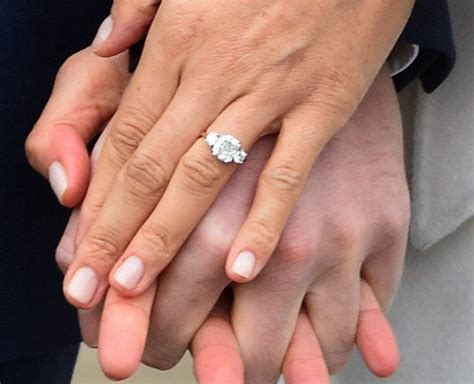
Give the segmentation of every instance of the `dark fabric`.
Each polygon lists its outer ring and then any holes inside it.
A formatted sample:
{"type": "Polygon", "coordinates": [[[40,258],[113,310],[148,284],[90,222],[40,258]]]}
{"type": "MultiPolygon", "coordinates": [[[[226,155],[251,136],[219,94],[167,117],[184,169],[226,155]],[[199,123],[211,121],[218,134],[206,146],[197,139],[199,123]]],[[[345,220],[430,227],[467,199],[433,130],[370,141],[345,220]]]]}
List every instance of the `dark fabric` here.
{"type": "Polygon", "coordinates": [[[452,35],[448,6],[446,0],[417,0],[413,12],[407,25],[401,36],[400,40],[421,46],[419,55],[412,65],[394,78],[397,89],[401,89],[416,78],[420,78],[425,92],[433,92],[447,77],[455,64],[456,53],[452,35]]]}
{"type": "Polygon", "coordinates": [[[109,12],[110,2],[102,0],[26,0],[12,1],[2,0],[0,4],[0,217],[0,362],[25,356],[29,356],[53,349],[59,345],[80,341],[76,312],[64,301],[61,288],[62,277],[54,262],[54,250],[62,231],[68,213],[55,200],[46,182],[29,167],[24,156],[23,143],[48,98],[55,75],[62,62],[71,54],[88,45],[93,38],[97,27],[109,12]]]}
{"type": "Polygon", "coordinates": [[[20,359],[0,364],[0,383],[5,384],[63,384],[70,383],[72,376],[79,349],[79,342],[73,344],[65,345],[47,353],[32,357],[20,359]]]}

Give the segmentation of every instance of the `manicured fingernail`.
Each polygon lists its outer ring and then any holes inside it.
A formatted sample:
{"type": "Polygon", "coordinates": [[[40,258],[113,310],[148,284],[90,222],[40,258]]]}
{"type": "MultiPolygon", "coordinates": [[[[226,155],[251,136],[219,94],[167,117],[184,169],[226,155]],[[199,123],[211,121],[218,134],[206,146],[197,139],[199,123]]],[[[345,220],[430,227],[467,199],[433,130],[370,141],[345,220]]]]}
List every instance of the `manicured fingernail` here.
{"type": "Polygon", "coordinates": [[[113,29],[113,21],[111,16],[108,16],[102,23],[99,28],[95,37],[93,41],[92,46],[94,49],[99,49],[102,44],[107,40],[111,33],[113,29]]]}
{"type": "Polygon", "coordinates": [[[68,187],[68,181],[66,172],[63,166],[58,162],[53,162],[49,168],[48,177],[51,187],[60,202],[62,201],[62,198],[68,187]]]}
{"type": "Polygon", "coordinates": [[[143,276],[144,272],[144,265],[140,258],[136,256],[129,256],[117,270],[114,275],[115,281],[128,290],[132,290],[136,288],[140,280],[143,276]]]}
{"type": "Polygon", "coordinates": [[[85,304],[89,303],[92,299],[97,289],[98,283],[98,279],[96,274],[94,270],[88,267],[82,267],[76,271],[71,279],[67,288],[68,294],[77,301],[81,303],[85,304]]]}
{"type": "Polygon", "coordinates": [[[240,253],[235,260],[232,269],[233,272],[245,278],[249,278],[252,276],[255,265],[256,259],[255,255],[250,252],[246,251],[240,253]]]}

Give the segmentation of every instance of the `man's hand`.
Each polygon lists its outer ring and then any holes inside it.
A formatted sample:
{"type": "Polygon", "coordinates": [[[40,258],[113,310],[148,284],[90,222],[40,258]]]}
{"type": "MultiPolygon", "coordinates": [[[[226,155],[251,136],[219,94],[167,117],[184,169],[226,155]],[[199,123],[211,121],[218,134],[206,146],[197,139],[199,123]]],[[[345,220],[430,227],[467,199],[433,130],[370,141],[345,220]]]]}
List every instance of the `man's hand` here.
{"type": "Polygon", "coordinates": [[[279,132],[278,142],[262,168],[252,205],[230,247],[226,267],[228,277],[239,282],[252,280],[262,269],[278,244],[282,231],[301,193],[316,158],[326,144],[348,120],[361,100],[394,44],[411,10],[412,0],[392,0],[356,2],[336,1],[225,1],[214,2],[167,1],[161,5],[149,33],[141,61],[111,123],[111,128],[83,207],[79,232],[81,239],[75,260],[65,278],[65,295],[72,304],[81,308],[92,308],[102,299],[109,282],[121,294],[131,296],[143,293],[173,258],[236,170],[236,166],[218,162],[200,136],[204,132],[228,133],[240,138],[244,148],[248,149],[264,135],[279,132]],[[87,284],[88,290],[76,289],[87,284]]]}
{"type": "MultiPolygon", "coordinates": [[[[234,286],[235,299],[232,311],[232,321],[243,355],[248,382],[269,382],[278,374],[300,307],[304,303],[331,373],[340,370],[348,360],[354,340],[358,317],[374,318],[382,315],[371,306],[369,311],[360,314],[360,307],[364,308],[363,278],[375,293],[378,302],[386,309],[395,293],[400,279],[405,251],[409,216],[409,198],[403,162],[402,130],[397,101],[388,71],[383,70],[352,119],[327,148],[311,172],[309,180],[271,261],[254,282],[234,286]]],[[[171,367],[179,360],[197,330],[229,281],[224,272],[225,259],[235,234],[245,219],[256,184],[256,178],[272,150],[274,139],[266,138],[257,143],[248,161],[236,174],[203,219],[173,262],[160,277],[160,284],[156,293],[150,335],[156,343],[146,351],[145,360],[162,369],[171,367]]],[[[380,364],[384,369],[371,368],[380,375],[389,375],[397,367],[392,358],[397,352],[380,344],[371,344],[393,365],[380,364]]],[[[358,343],[361,348],[368,347],[367,343],[358,343]]]]}
{"type": "MultiPolygon", "coordinates": [[[[146,314],[150,311],[153,294],[153,289],[138,298],[123,298],[110,289],[104,316],[101,351],[108,372],[115,377],[124,377],[132,373],[137,366],[146,337],[148,321],[146,314]],[[124,318],[132,325],[126,329],[129,337],[123,338],[124,318]],[[116,344],[119,339],[123,341],[121,350],[127,352],[120,354],[116,344]]],[[[56,152],[59,156],[70,157],[67,161],[73,160],[73,154],[54,146],[57,129],[56,122],[65,121],[80,130],[83,119],[77,114],[64,113],[52,115],[57,108],[62,107],[64,111],[76,111],[78,106],[93,104],[108,88],[87,80],[87,74],[93,78],[101,75],[106,77],[117,63],[110,62],[108,67],[94,66],[78,65],[75,71],[63,70],[70,75],[58,78],[58,83],[43,119],[51,122],[41,126],[45,146],[30,145],[31,156],[46,164],[50,152],[56,152]],[[65,84],[69,85],[68,92],[57,93],[65,84]],[[84,80],[78,83],[70,82],[79,75],[84,80]]],[[[211,316],[199,330],[193,344],[199,346],[195,356],[197,374],[207,378],[203,382],[237,382],[242,373],[235,344],[229,323],[211,316]],[[224,359],[220,347],[223,340],[233,345],[234,351],[224,359]],[[213,373],[220,372],[220,379],[212,381],[213,373]],[[224,336],[216,339],[217,334],[224,336]]],[[[396,366],[398,357],[392,333],[369,287],[362,283],[360,307],[361,313],[358,331],[357,342],[371,370],[380,375],[388,375],[396,366]]],[[[303,313],[283,366],[289,382],[301,383],[306,374],[308,382],[327,380],[319,345],[309,319],[303,313]]],[[[212,249],[213,229],[220,229],[211,223],[221,221],[227,212],[239,213],[230,206],[237,207],[235,197],[229,188],[229,193],[224,192],[223,200],[215,204],[199,231],[190,242],[190,249],[209,251],[209,258],[215,255],[216,248],[212,249]],[[196,242],[201,243],[202,248],[193,247],[191,243],[196,242]]],[[[74,214],[58,249],[57,258],[64,271],[73,259],[78,215],[74,214]]],[[[97,345],[100,311],[92,312],[81,312],[81,324],[85,340],[93,345],[97,345]]],[[[237,174],[236,179],[241,175],[246,182],[247,194],[255,184],[255,174],[265,157],[265,145],[267,156],[272,144],[267,141],[255,155],[254,170],[250,162],[245,166],[247,170],[237,174]]],[[[156,366],[170,364],[180,347],[169,350],[173,356],[156,354],[162,339],[149,339],[146,359],[149,364],[156,366]]],[[[386,119],[393,116],[393,111],[383,107],[379,111],[384,117],[380,121],[382,127],[391,128],[386,119]]],[[[366,116],[366,121],[358,121],[372,126],[379,124],[371,114],[366,116]]],[[[403,235],[403,227],[393,228],[392,238],[403,235]]],[[[183,289],[184,281],[175,281],[177,291],[186,293],[183,289]]],[[[213,269],[224,261],[223,254],[215,258],[213,269]]],[[[167,304],[164,299],[167,294],[166,289],[159,300],[160,304],[167,304]]],[[[194,324],[184,324],[184,335],[194,324]]],[[[387,96],[380,89],[372,94],[378,96],[387,96]]],[[[256,349],[264,339],[254,339],[256,349]]],[[[267,291],[273,296],[278,293],[273,287],[267,291]]],[[[196,304],[191,303],[190,312],[195,314],[196,304]]],[[[95,131],[99,131],[104,122],[98,122],[95,131]]],[[[192,300],[194,296],[184,295],[184,301],[192,300]]],[[[115,90],[121,90],[125,85],[116,84],[115,90]]],[[[178,259],[182,263],[186,256],[184,252],[178,259]]],[[[351,145],[347,140],[348,147],[358,147],[356,142],[351,145]]],[[[177,314],[185,308],[177,305],[177,314]]],[[[222,281],[226,281],[223,270],[221,270],[222,281]]],[[[79,190],[71,189],[71,193],[79,194],[79,190]]],[[[245,200],[240,200],[241,208],[245,206],[245,200]]],[[[312,228],[302,226],[303,232],[312,228]]],[[[83,140],[81,150],[85,151],[85,144],[83,140]]],[[[197,323],[193,314],[191,323],[197,323]]],[[[257,362],[252,362],[251,367],[255,368],[257,362]]],[[[214,290],[216,286],[202,289],[214,290]]],[[[393,272],[397,281],[396,268],[393,272]]],[[[76,166],[89,166],[85,163],[76,166]]],[[[284,311],[283,307],[275,313],[284,311]]],[[[156,321],[156,313],[152,320],[156,321]]],[[[266,367],[262,365],[263,373],[266,367]]]]}

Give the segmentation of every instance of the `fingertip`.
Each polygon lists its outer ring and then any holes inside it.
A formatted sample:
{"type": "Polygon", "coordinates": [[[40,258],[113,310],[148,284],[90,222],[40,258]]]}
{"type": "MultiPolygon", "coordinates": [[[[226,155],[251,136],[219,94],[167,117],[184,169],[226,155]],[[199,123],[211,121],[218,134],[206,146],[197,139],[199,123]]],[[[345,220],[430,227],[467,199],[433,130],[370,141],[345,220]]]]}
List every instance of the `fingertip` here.
{"type": "MultiPolygon", "coordinates": [[[[114,22],[112,16],[113,15],[109,15],[101,24],[98,29],[91,46],[95,53],[97,54],[97,51],[100,51],[103,46],[105,46],[111,35],[113,31],[114,27],[114,22]]],[[[103,56],[102,54],[98,56],[103,56]]]]}
{"type": "Polygon", "coordinates": [[[96,271],[92,268],[86,265],[78,265],[73,262],[66,274],[63,281],[63,290],[64,296],[69,303],[77,309],[86,310],[90,310],[95,308],[100,304],[104,297],[109,284],[105,284],[96,271]]]}
{"type": "Polygon", "coordinates": [[[145,266],[140,257],[133,255],[119,260],[109,274],[109,284],[121,294],[127,297],[131,297],[139,295],[145,291],[152,284],[144,281],[145,271],[145,266]]]}
{"type": "Polygon", "coordinates": [[[91,46],[92,49],[96,55],[104,58],[114,56],[125,51],[144,38],[155,13],[146,14],[138,12],[134,9],[118,11],[113,10],[113,14],[106,18],[100,26],[91,46]]]}
{"type": "Polygon", "coordinates": [[[230,324],[227,320],[215,316],[211,315],[197,333],[192,343],[192,349],[194,357],[194,371],[199,383],[206,384],[217,384],[221,383],[240,384],[244,384],[244,368],[237,343],[230,324]]]}
{"type": "Polygon", "coordinates": [[[133,375],[139,367],[146,341],[149,320],[144,311],[137,307],[133,306],[128,303],[125,297],[116,302],[106,305],[101,322],[99,340],[99,362],[105,374],[110,378],[114,380],[123,380],[133,375]]]}
{"type": "Polygon", "coordinates": [[[65,127],[62,131],[58,129],[51,138],[51,150],[54,154],[54,159],[48,169],[48,178],[52,189],[60,203],[65,206],[72,208],[78,205],[85,195],[89,181],[90,173],[90,166],[89,155],[83,139],[80,136],[74,129],[65,127]]]}
{"type": "Polygon", "coordinates": [[[256,266],[256,258],[255,254],[249,251],[241,251],[235,258],[235,259],[230,261],[227,266],[227,273],[230,279],[235,282],[240,283],[244,283],[248,282],[252,280],[256,277],[257,273],[256,266]]]}
{"type": "Polygon", "coordinates": [[[385,314],[381,308],[370,285],[364,280],[361,281],[361,305],[359,317],[359,322],[356,337],[356,342],[364,360],[369,370],[375,375],[384,378],[391,376],[398,368],[400,360],[399,351],[396,337],[390,324],[385,314]]]}
{"type": "Polygon", "coordinates": [[[383,312],[375,311],[364,314],[364,319],[360,320],[357,338],[357,343],[360,351],[370,371],[377,376],[384,378],[391,376],[399,368],[399,352],[397,342],[394,333],[383,312]]]}

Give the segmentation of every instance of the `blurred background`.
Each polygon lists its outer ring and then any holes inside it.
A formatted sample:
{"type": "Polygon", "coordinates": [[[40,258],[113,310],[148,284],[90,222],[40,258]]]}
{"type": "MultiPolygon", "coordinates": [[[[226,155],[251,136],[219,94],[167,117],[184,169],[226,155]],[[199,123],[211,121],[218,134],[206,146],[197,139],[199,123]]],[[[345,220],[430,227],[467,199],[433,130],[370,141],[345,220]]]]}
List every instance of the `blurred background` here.
{"type": "MultiPolygon", "coordinates": [[[[128,380],[122,381],[119,383],[148,384],[154,383],[165,384],[192,384],[197,383],[192,372],[192,359],[188,353],[180,364],[170,371],[163,372],[149,368],[145,366],[141,366],[139,370],[133,377],[128,380]]],[[[114,381],[107,379],[100,368],[97,356],[97,351],[82,344],[81,349],[72,383],[73,384],[91,384],[114,383],[114,381]]]]}

